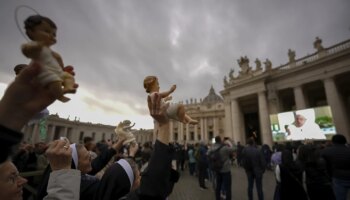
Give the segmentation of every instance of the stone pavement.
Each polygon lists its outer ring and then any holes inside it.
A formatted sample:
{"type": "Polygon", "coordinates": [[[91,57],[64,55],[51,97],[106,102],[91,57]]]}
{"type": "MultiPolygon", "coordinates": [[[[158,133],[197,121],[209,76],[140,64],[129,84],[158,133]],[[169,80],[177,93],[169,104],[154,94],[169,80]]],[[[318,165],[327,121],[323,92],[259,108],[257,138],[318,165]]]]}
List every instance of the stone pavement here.
{"type": "MultiPolygon", "coordinates": [[[[173,191],[168,200],[215,200],[214,190],[210,181],[206,181],[206,186],[210,189],[204,190],[200,190],[198,181],[198,177],[190,176],[187,168],[184,172],[181,172],[181,176],[179,182],[175,186],[173,191]]],[[[231,171],[232,173],[232,199],[239,200],[248,200],[247,193],[247,179],[243,168],[241,168],[234,166],[231,171]]],[[[263,183],[264,199],[268,200],[272,200],[275,186],[275,180],[274,175],[272,171],[266,171],[263,177],[263,183]]],[[[254,187],[254,199],[257,199],[256,189],[254,187]]]]}

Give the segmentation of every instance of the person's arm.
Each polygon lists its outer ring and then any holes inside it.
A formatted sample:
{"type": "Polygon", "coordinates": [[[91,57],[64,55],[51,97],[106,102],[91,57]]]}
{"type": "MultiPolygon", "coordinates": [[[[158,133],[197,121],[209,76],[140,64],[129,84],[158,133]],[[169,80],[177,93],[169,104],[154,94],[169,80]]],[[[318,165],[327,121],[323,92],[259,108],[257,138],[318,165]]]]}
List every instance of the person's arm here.
{"type": "Polygon", "coordinates": [[[277,165],[275,169],[275,175],[277,182],[281,183],[279,182],[281,182],[280,171],[279,165],[277,165]]]}
{"type": "Polygon", "coordinates": [[[116,143],[112,145],[112,148],[110,148],[101,152],[96,158],[92,160],[91,164],[92,170],[87,174],[91,175],[94,175],[98,173],[100,171],[108,164],[111,159],[119,150],[122,146],[122,144],[125,140],[127,138],[122,138],[120,137],[116,143]]]}
{"type": "Polygon", "coordinates": [[[47,196],[44,197],[44,200],[79,200],[80,196],[80,192],[81,174],[79,170],[71,169],[71,162],[72,158],[71,153],[72,151],[67,141],[59,140],[55,140],[57,141],[52,142],[46,152],[47,157],[50,163],[50,165],[53,171],[51,172],[47,188],[47,196]]]}
{"type": "Polygon", "coordinates": [[[135,160],[135,156],[139,148],[139,147],[138,143],[131,143],[128,150],[128,157],[134,160],[135,160]]]}
{"type": "Polygon", "coordinates": [[[157,139],[155,144],[153,153],[149,161],[148,168],[144,172],[142,176],[141,183],[138,194],[140,198],[157,199],[165,199],[169,195],[172,190],[173,184],[177,181],[178,175],[171,170],[171,162],[174,151],[174,149],[169,146],[170,137],[169,130],[169,120],[166,115],[167,105],[161,105],[161,97],[157,92],[152,98],[148,96],[148,103],[150,110],[150,114],[155,121],[155,129],[157,133],[157,139]]]}
{"type": "Polygon", "coordinates": [[[23,134],[19,132],[25,124],[36,114],[54,102],[55,98],[50,95],[49,92],[37,83],[35,83],[36,76],[39,74],[41,66],[36,63],[32,63],[22,71],[10,85],[9,85],[0,101],[0,163],[4,162],[12,153],[12,149],[22,140],[23,134]]]}

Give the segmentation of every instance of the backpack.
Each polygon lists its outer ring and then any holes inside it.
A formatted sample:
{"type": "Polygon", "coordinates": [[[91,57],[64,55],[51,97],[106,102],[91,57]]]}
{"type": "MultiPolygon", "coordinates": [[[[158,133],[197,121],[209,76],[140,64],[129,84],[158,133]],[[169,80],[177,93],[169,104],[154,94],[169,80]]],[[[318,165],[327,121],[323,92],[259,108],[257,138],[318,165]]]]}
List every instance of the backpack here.
{"type": "Polygon", "coordinates": [[[194,157],[198,163],[198,161],[199,161],[201,157],[200,154],[200,149],[198,148],[194,150],[194,157]]]}
{"type": "Polygon", "coordinates": [[[242,158],[241,162],[244,169],[249,171],[253,170],[253,165],[251,159],[246,156],[245,151],[244,149],[242,152],[242,158]]]}
{"type": "Polygon", "coordinates": [[[209,164],[210,169],[216,172],[221,172],[219,171],[223,168],[224,162],[221,156],[220,151],[221,148],[225,146],[223,145],[221,146],[215,150],[214,151],[210,151],[208,156],[209,164]]]}

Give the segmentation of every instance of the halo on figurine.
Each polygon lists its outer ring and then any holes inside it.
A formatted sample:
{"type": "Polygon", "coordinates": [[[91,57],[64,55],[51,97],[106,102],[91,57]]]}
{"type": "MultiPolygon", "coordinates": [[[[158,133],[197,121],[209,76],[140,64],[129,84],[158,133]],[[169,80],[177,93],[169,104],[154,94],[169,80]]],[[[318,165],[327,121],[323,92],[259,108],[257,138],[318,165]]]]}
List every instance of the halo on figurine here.
{"type": "MultiPolygon", "coordinates": [[[[25,9],[23,8],[30,10],[30,11],[36,13],[34,14],[40,15],[39,12],[38,12],[33,8],[29,6],[25,5],[20,5],[16,7],[15,12],[15,19],[16,25],[22,36],[28,41],[30,41],[21,27],[20,24],[23,20],[19,20],[19,11],[25,9]]],[[[28,14],[30,15],[26,15],[29,16],[33,14],[33,13],[28,14]]]]}

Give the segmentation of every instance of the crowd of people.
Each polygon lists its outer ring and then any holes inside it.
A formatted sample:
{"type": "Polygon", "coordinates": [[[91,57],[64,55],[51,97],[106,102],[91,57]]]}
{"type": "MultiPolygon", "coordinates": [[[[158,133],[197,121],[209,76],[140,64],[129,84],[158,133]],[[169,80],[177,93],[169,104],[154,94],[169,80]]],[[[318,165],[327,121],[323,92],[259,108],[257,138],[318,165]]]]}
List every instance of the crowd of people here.
{"type": "Polygon", "coordinates": [[[43,66],[33,61],[29,66],[25,67],[16,77],[14,81],[9,85],[1,99],[0,104],[0,181],[1,200],[23,199],[23,188],[27,180],[20,176],[17,166],[24,170],[29,170],[45,168],[44,178],[40,182],[37,199],[148,199],[167,199],[179,177],[178,173],[170,167],[174,151],[173,145],[169,145],[169,120],[166,114],[167,105],[162,105],[160,96],[156,94],[148,98],[148,103],[150,115],[154,119],[157,138],[152,150],[149,146],[145,162],[148,166],[143,166],[142,172],[134,159],[139,147],[136,143],[130,143],[127,147],[128,152],[126,157],[117,158],[126,138],[120,137],[115,143],[110,145],[106,144],[96,145],[96,157],[92,160],[91,146],[94,146],[87,137],[86,146],[79,144],[72,144],[65,138],[53,141],[48,144],[38,144],[34,147],[21,142],[23,135],[20,131],[24,125],[28,122],[38,113],[57,100],[47,89],[36,83],[36,79],[43,66]],[[48,165],[42,164],[42,156],[46,157],[48,165]],[[98,178],[97,173],[102,173],[98,178]]]}
{"type": "Polygon", "coordinates": [[[188,166],[189,174],[196,177],[201,190],[209,189],[205,179],[211,180],[214,187],[216,200],[224,199],[228,200],[232,198],[232,166],[235,162],[240,167],[244,168],[248,181],[247,191],[248,199],[253,199],[253,188],[255,184],[259,200],[264,200],[263,177],[266,170],[274,170],[276,181],[274,199],[278,200],[291,199],[308,199],[312,200],[327,199],[346,200],[350,186],[350,149],[344,136],[340,134],[334,135],[331,142],[317,143],[310,141],[295,143],[275,144],[271,149],[267,144],[257,145],[255,137],[247,138],[247,144],[243,145],[239,142],[235,143],[229,138],[215,137],[215,144],[207,144],[203,143],[181,145],[177,143],[170,143],[168,105],[163,102],[163,96],[156,92],[148,96],[148,109],[155,122],[154,128],[157,132],[157,138],[155,143],[138,144],[134,141],[127,142],[127,136],[119,135],[116,141],[102,141],[97,143],[90,137],[84,138],[84,144],[71,144],[65,137],[47,144],[41,142],[34,145],[22,142],[23,134],[19,132],[23,126],[54,102],[58,97],[54,96],[44,87],[36,83],[36,78],[40,73],[42,66],[33,61],[30,65],[15,67],[17,77],[8,87],[0,101],[0,189],[2,193],[1,200],[26,198],[31,194],[23,193],[23,187],[28,181],[38,188],[36,199],[82,199],[86,200],[133,199],[166,199],[171,193],[175,183],[179,180],[180,172],[188,166]],[[20,176],[19,172],[33,171],[44,170],[44,174],[40,180],[32,178],[28,180],[20,176]]]}
{"type": "Polygon", "coordinates": [[[263,180],[264,174],[267,170],[274,173],[276,184],[274,194],[274,200],[286,200],[301,199],[310,200],[329,199],[344,200],[348,198],[348,194],[350,179],[350,148],[345,137],[339,133],[333,136],[331,141],[299,141],[283,143],[275,143],[271,148],[268,144],[257,145],[255,138],[251,137],[247,139],[247,144],[242,146],[240,142],[235,143],[228,138],[215,137],[215,144],[198,143],[181,145],[175,142],[175,154],[173,159],[176,164],[178,171],[184,171],[187,165],[189,174],[198,180],[198,185],[201,190],[208,190],[208,182],[204,181],[207,179],[212,183],[216,200],[228,199],[232,199],[232,176],[231,171],[238,167],[244,168],[247,178],[247,195],[249,200],[253,199],[253,192],[255,184],[258,200],[264,200],[263,180]],[[210,154],[219,150],[222,164],[220,170],[214,169],[210,154]]]}

